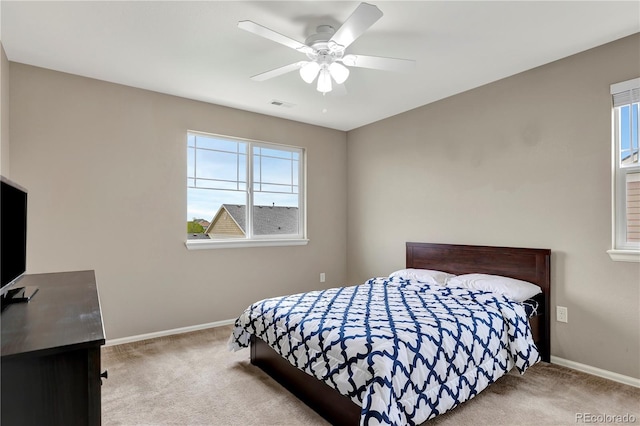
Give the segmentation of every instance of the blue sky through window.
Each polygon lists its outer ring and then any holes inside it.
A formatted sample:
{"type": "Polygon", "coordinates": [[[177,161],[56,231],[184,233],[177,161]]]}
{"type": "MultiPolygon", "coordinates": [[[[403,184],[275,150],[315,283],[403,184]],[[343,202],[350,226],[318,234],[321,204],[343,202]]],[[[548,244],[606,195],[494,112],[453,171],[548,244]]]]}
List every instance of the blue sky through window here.
{"type": "MultiPolygon", "coordinates": [[[[211,135],[189,133],[187,148],[187,220],[204,219],[211,221],[222,204],[247,205],[247,171],[248,151],[251,146],[248,142],[224,139],[211,135]]],[[[284,148],[282,150],[269,148],[256,144],[252,149],[254,205],[299,207],[299,177],[300,153],[284,148]]]]}
{"type": "Polygon", "coordinates": [[[625,105],[619,108],[620,124],[620,161],[623,162],[632,155],[638,153],[639,141],[639,103],[634,103],[630,105],[625,105]]]}

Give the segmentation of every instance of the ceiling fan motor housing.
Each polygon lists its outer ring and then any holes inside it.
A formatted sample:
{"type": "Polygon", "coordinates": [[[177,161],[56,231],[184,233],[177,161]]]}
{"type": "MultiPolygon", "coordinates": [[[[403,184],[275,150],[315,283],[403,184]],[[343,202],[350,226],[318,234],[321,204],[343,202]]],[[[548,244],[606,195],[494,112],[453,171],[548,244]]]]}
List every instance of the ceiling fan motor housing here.
{"type": "Polygon", "coordinates": [[[325,63],[329,64],[340,58],[344,55],[344,47],[332,41],[331,38],[335,33],[335,29],[329,25],[319,25],[316,29],[316,34],[311,35],[305,40],[305,44],[313,49],[313,52],[308,52],[307,55],[309,59],[321,63],[325,63]]]}

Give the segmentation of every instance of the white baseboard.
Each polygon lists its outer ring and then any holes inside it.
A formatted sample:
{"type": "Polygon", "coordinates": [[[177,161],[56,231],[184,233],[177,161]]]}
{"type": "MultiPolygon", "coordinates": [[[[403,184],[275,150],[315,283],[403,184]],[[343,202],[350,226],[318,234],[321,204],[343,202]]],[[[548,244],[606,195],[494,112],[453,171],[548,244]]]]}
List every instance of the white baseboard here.
{"type": "Polygon", "coordinates": [[[568,360],[551,355],[550,359],[551,363],[559,365],[597,376],[635,387],[640,388],[640,379],[628,376],[591,366],[568,360]]]}
{"type": "Polygon", "coordinates": [[[122,338],[106,340],[105,346],[111,346],[140,341],[155,338],[190,332],[197,331],[222,326],[234,324],[235,319],[229,319],[220,321],[192,326],[150,333],[122,338]]]}

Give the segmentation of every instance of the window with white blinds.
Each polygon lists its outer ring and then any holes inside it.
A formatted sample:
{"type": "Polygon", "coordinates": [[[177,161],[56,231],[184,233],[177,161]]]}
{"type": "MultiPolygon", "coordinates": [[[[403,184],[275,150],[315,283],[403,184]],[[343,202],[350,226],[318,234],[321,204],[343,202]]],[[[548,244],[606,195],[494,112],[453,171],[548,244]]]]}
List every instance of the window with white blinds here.
{"type": "Polygon", "coordinates": [[[640,261],[640,175],[639,142],[640,78],[611,85],[613,108],[612,120],[613,150],[613,229],[612,249],[610,253],[615,260],[627,260],[640,261]],[[622,253],[622,258],[615,258],[616,251],[622,253]]]}

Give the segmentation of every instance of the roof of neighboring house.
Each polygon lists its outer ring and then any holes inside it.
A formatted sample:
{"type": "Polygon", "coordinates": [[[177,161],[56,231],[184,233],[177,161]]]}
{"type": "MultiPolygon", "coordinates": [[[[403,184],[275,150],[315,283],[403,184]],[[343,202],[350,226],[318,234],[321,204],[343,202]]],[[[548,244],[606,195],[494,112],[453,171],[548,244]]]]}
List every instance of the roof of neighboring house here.
{"type": "MultiPolygon", "coordinates": [[[[298,207],[270,206],[254,206],[254,212],[253,221],[254,233],[259,235],[272,234],[294,234],[298,233],[298,207]]],[[[210,232],[219,214],[220,210],[225,209],[239,226],[243,232],[246,232],[245,213],[246,205],[223,204],[215,216],[206,232],[210,232]]]]}
{"type": "Polygon", "coordinates": [[[627,165],[637,163],[638,161],[638,152],[636,151],[622,159],[621,162],[623,165],[627,165]]]}
{"type": "Polygon", "coordinates": [[[204,233],[188,233],[187,235],[187,239],[191,240],[196,239],[208,239],[210,238],[209,235],[208,235],[204,233]]]}

